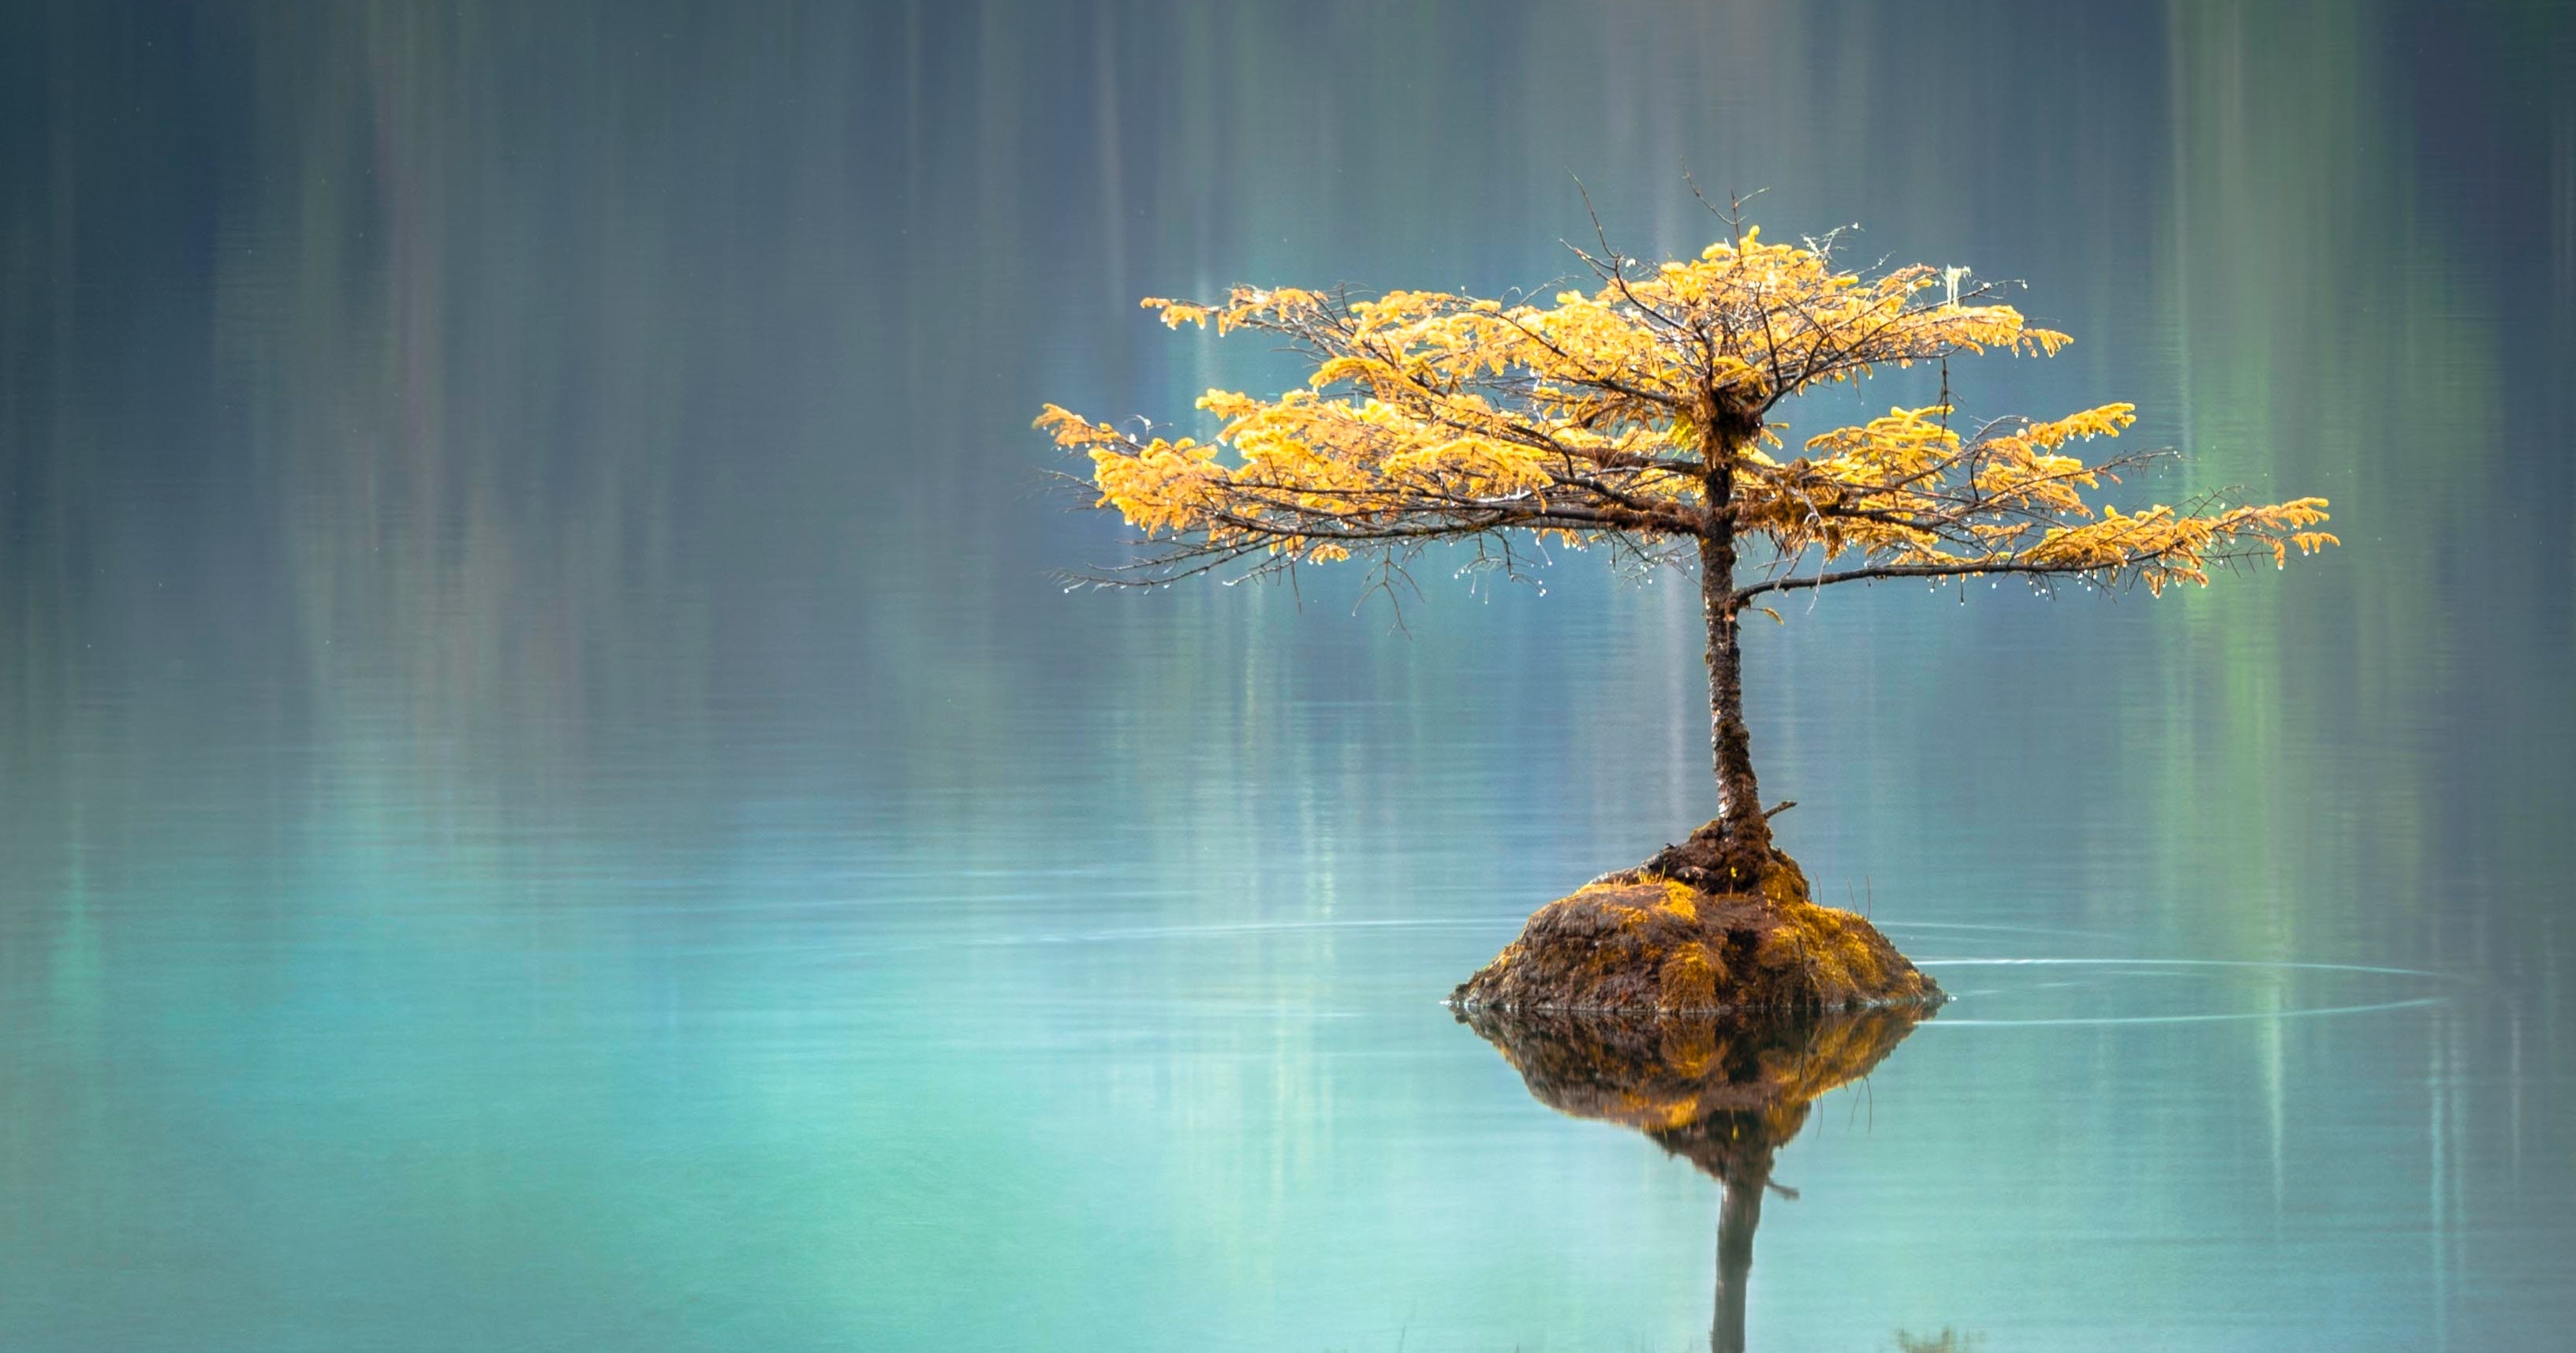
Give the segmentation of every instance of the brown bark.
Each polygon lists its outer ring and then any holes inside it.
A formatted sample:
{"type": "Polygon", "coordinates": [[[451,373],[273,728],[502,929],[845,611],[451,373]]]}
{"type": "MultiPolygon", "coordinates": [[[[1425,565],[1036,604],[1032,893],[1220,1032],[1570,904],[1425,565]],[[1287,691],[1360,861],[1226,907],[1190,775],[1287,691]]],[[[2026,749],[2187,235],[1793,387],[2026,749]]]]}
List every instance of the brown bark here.
{"type": "Polygon", "coordinates": [[[1768,848],[1770,835],[1759,801],[1758,785],[1750,754],[1749,731],[1744,721],[1741,673],[1739,606],[1732,583],[1736,558],[1731,529],[1713,533],[1702,540],[1703,602],[1709,634],[1706,659],[1710,677],[1713,765],[1720,805],[1715,823],[1729,842],[1768,848]]]}
{"type": "MultiPolygon", "coordinates": [[[[1751,758],[1749,732],[1743,716],[1739,618],[1742,603],[1734,584],[1737,555],[1732,514],[1732,442],[1715,454],[1704,484],[1707,516],[1699,544],[1703,608],[1708,631],[1706,658],[1710,683],[1713,769],[1718,789],[1718,814],[1681,845],[1668,847],[1645,865],[1647,870],[1715,891],[1730,891],[1750,884],[1773,851],[1751,758]]],[[[1706,444],[1721,445],[1714,433],[1706,444]]]]}

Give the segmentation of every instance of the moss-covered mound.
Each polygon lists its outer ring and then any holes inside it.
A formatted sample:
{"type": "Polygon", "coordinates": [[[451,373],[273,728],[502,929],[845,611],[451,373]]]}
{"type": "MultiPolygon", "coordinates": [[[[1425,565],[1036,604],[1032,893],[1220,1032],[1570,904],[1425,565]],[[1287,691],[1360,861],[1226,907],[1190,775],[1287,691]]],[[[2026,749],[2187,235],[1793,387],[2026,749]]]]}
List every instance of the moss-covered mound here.
{"type": "Polygon", "coordinates": [[[1806,880],[1794,862],[1774,851],[1745,892],[1712,893],[1637,869],[1608,876],[1535,912],[1519,939],[1459,987],[1450,998],[1462,1010],[1591,1011],[1652,1014],[1844,1009],[1874,1005],[1938,1002],[1938,986],[1906,959],[1862,916],[1810,902],[1806,880]]]}
{"type": "Polygon", "coordinates": [[[1562,1113],[1634,1128],[1718,1178],[1767,1175],[1770,1153],[1798,1133],[1813,1102],[1828,1091],[1868,1073],[1932,1011],[1928,1005],[1874,1007],[1854,1011],[1664,1017],[1462,1009],[1458,1016],[1496,1047],[1522,1076],[1532,1096],[1562,1113]]]}

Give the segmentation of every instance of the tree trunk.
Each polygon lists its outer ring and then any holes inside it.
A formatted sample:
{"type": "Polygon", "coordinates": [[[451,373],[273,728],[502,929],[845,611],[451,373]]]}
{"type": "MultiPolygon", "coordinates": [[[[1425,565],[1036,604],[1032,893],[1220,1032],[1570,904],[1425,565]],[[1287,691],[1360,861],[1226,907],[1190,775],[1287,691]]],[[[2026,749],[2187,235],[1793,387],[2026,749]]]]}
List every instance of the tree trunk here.
{"type": "Polygon", "coordinates": [[[1644,864],[1643,870],[1714,892],[1735,892],[1750,888],[1773,853],[1750,754],[1749,732],[1743,718],[1737,595],[1732,581],[1737,561],[1732,517],[1732,446],[1753,434],[1727,442],[1712,428],[1702,443],[1715,448],[1703,488],[1709,522],[1699,542],[1703,609],[1708,632],[1706,659],[1710,683],[1713,768],[1718,790],[1718,814],[1679,845],[1668,846],[1644,864]]]}
{"type": "Polygon", "coordinates": [[[1729,849],[1768,850],[1770,838],[1750,755],[1749,734],[1743,715],[1738,601],[1732,583],[1736,559],[1731,527],[1722,525],[1701,540],[1703,606],[1708,632],[1706,659],[1710,681],[1713,765],[1718,791],[1718,815],[1710,827],[1729,849]]]}
{"type": "Polygon", "coordinates": [[[1715,893],[1738,892],[1751,888],[1774,853],[1750,754],[1749,732],[1743,718],[1737,595],[1733,580],[1737,561],[1732,513],[1732,450],[1759,433],[1758,421],[1730,439],[1713,425],[1703,433],[1702,444],[1712,448],[1703,488],[1708,521],[1699,543],[1703,607],[1708,633],[1706,660],[1709,673],[1713,764],[1719,799],[1718,814],[1679,845],[1669,845],[1642,866],[1643,870],[1715,893]]]}

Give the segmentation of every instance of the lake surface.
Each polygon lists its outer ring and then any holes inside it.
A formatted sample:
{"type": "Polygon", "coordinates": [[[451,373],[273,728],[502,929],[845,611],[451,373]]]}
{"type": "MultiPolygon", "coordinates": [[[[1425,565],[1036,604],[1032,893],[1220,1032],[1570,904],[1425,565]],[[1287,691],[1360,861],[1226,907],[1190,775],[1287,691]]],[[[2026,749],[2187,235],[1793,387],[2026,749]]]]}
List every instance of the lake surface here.
{"type": "MultiPolygon", "coordinates": [[[[1958,997],[1781,1148],[1750,1273],[1750,1347],[1879,1350],[1950,1331],[1984,1349],[2550,1348],[2576,1317],[2576,383],[2576,24],[2550,5],[1899,6],[479,4],[16,4],[0,10],[0,1344],[12,1349],[1687,1349],[1710,1339],[1719,1190],[1639,1134],[1555,1113],[1438,1000],[1545,900],[1674,839],[1712,811],[1694,595],[1565,558],[1540,592],[1423,573],[1400,615],[1333,570],[1277,587],[1065,594],[1052,572],[1117,558],[1117,532],[1050,488],[1038,404],[1182,417],[1197,389],[1282,379],[1258,344],[1165,333],[1133,300],[1251,282],[1544,287],[1592,222],[1637,252],[1696,250],[1715,229],[1682,180],[1745,192],[1775,234],[1864,222],[1866,249],[2028,279],[2026,311],[2079,340],[2062,358],[1953,367],[1971,413],[2139,403],[2142,441],[2190,453],[2137,501],[2219,486],[2333,498],[2341,551],[2168,599],[1885,588],[1800,604],[1747,640],[1756,758],[1819,895],[1864,908],[1958,997]]],[[[1791,415],[1817,427],[1927,396],[1917,372],[1791,415]]]]}

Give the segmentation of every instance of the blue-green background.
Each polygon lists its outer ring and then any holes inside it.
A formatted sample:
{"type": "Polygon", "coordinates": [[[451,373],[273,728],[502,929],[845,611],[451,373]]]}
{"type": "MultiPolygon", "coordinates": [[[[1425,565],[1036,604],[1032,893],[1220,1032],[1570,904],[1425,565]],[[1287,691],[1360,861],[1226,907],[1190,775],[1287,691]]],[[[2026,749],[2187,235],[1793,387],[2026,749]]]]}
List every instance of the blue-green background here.
{"type": "MultiPolygon", "coordinates": [[[[1672,839],[1710,811],[1694,599],[1570,557],[1534,588],[1472,589],[1435,561],[1395,622],[1347,570],[1277,587],[1063,595],[1050,571],[1117,558],[1117,531],[1049,488],[1038,404],[1182,418],[1197,389],[1284,379],[1259,342],[1165,333],[1134,300],[1246,282],[1508,289],[1563,276],[1590,197],[1632,252],[1696,250],[1717,228],[1682,181],[1747,192],[1775,235],[1864,223],[1857,249],[2028,280],[2028,312],[2079,339],[2064,357],[1955,367],[1970,413],[2139,403],[2138,439],[2193,459],[2123,491],[2150,502],[2211,485],[2332,498],[2342,550],[2175,598],[1841,589],[1749,636],[1755,746],[1788,848],[1919,957],[2122,960],[1932,968],[1961,998],[1784,1152],[1752,1280],[1756,1348],[1876,1349],[1947,1325],[1996,1349],[2546,1348],[2576,1315],[2575,943],[2576,669],[2576,22],[2557,4],[1213,4],[7,3],[0,6],[0,1345],[13,1349],[1666,1349],[1706,1338],[1715,1191],[1637,1136],[1553,1116],[1435,1002],[1543,900],[1672,839]]],[[[1927,394],[1887,380],[1792,412],[1809,429],[1927,394]]]]}

